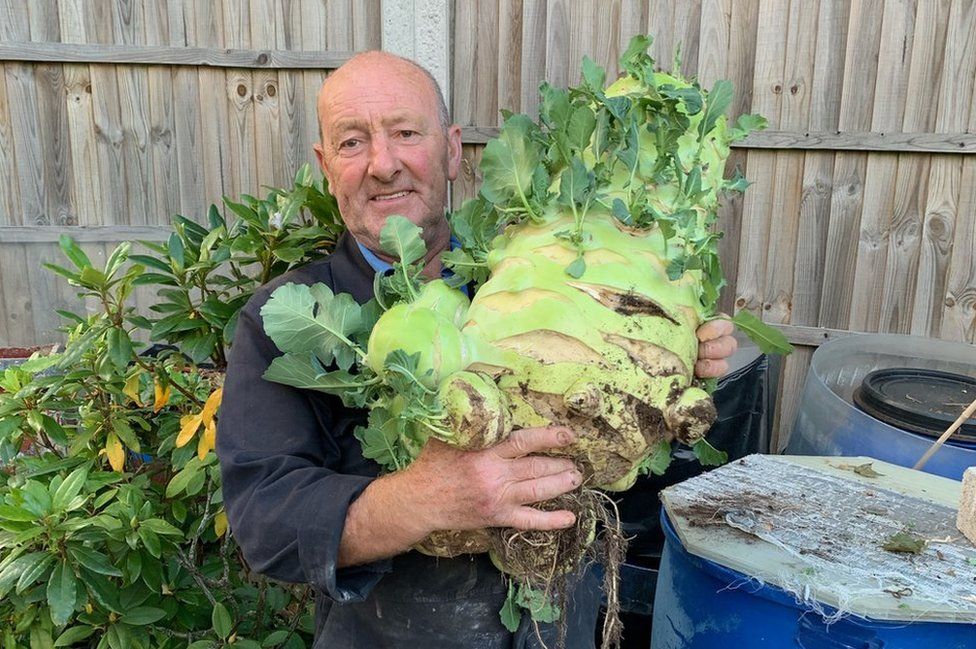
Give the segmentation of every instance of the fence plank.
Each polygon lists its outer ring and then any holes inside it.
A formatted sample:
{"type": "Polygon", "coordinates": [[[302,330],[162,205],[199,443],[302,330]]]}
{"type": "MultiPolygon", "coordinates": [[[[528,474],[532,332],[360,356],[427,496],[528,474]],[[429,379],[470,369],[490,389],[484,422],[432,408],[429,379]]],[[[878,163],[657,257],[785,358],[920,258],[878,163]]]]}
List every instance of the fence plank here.
{"type": "MultiPolygon", "coordinates": [[[[0,256],[0,275],[3,279],[4,291],[3,314],[6,325],[6,338],[0,341],[2,345],[26,346],[41,342],[35,337],[34,318],[35,304],[32,300],[27,268],[33,264],[26,252],[24,244],[4,244],[0,256]]],[[[36,304],[37,311],[40,312],[49,306],[44,304],[36,304]]]]}
{"type": "MultiPolygon", "coordinates": [[[[752,191],[746,193],[743,203],[738,269],[735,290],[737,307],[761,313],[763,306],[763,285],[771,219],[773,218],[772,186],[775,164],[775,154],[771,152],[757,151],[749,153],[748,162],[749,173],[755,184],[752,191]]],[[[759,3],[759,15],[763,17],[757,26],[756,49],[753,84],[753,111],[765,116],[774,128],[779,125],[789,14],[787,4],[764,0],[759,3]]]]}
{"type": "MultiPolygon", "coordinates": [[[[906,332],[910,331],[923,225],[925,197],[927,192],[931,156],[915,155],[901,155],[898,159],[898,167],[894,189],[894,203],[881,302],[879,331],[906,332]]],[[[937,2],[921,2],[916,6],[915,29],[911,52],[908,86],[914,90],[906,97],[905,114],[902,130],[906,132],[921,132],[934,130],[943,68],[943,59],[949,7],[948,0],[937,2]]]]}
{"type": "Polygon", "coordinates": [[[162,65],[177,65],[226,68],[273,69],[334,69],[349,59],[354,52],[348,51],[328,51],[306,52],[277,50],[272,48],[245,50],[220,49],[213,47],[193,47],[79,44],[31,43],[27,41],[0,43],[0,61],[64,63],[84,63],[162,65]]]}
{"type": "MultiPolygon", "coordinates": [[[[767,253],[763,320],[773,323],[792,323],[793,289],[793,272],[801,203],[804,156],[801,152],[777,152],[772,181],[774,211],[776,227],[771,228],[767,253]]],[[[816,39],[817,7],[814,3],[793,0],[790,5],[788,38],[786,43],[783,82],[780,88],[781,104],[779,123],[783,129],[802,130],[809,126],[810,87],[814,72],[816,39]]]]}
{"type": "MultiPolygon", "coordinates": [[[[867,155],[858,153],[838,153],[835,160],[829,225],[827,235],[826,260],[819,321],[820,326],[845,327],[849,320],[857,236],[861,215],[867,155]]],[[[852,4],[849,21],[848,35],[858,35],[848,38],[844,74],[844,84],[840,101],[839,129],[869,131],[877,71],[875,62],[879,52],[883,6],[881,0],[871,0],[852,4]]]]}
{"type": "MultiPolygon", "coordinates": [[[[177,99],[174,95],[174,69],[151,66],[148,70],[149,136],[149,153],[151,174],[149,180],[151,195],[152,215],[144,221],[150,224],[168,223],[172,216],[180,211],[179,192],[173,190],[179,187],[179,161],[176,146],[176,107],[177,99]]],[[[168,16],[160,4],[147,0],[144,8],[145,22],[145,39],[148,44],[160,44],[169,42],[168,16]]]]}
{"type": "Polygon", "coordinates": [[[0,63],[0,226],[14,224],[20,221],[21,208],[17,175],[18,166],[15,156],[14,138],[9,102],[7,97],[6,66],[0,63]]]}
{"type": "MultiPolygon", "coordinates": [[[[953,233],[958,221],[958,199],[962,167],[961,160],[944,156],[933,156],[920,256],[918,281],[913,304],[912,331],[927,335],[938,335],[941,330],[953,233]]],[[[971,0],[953,0],[947,20],[948,28],[946,36],[943,74],[937,113],[936,131],[963,130],[969,125],[970,111],[972,104],[976,63],[976,6],[971,0]]]]}
{"type": "MultiPolygon", "coordinates": [[[[881,318],[881,296],[884,284],[884,275],[894,203],[894,193],[890,190],[896,181],[898,158],[893,155],[869,155],[864,184],[864,194],[853,283],[852,304],[849,318],[850,328],[858,330],[878,330],[881,318]]],[[[913,42],[914,17],[916,8],[914,0],[888,0],[884,8],[872,124],[874,131],[890,132],[899,130],[904,118],[906,88],[911,58],[909,47],[913,42]]]]}

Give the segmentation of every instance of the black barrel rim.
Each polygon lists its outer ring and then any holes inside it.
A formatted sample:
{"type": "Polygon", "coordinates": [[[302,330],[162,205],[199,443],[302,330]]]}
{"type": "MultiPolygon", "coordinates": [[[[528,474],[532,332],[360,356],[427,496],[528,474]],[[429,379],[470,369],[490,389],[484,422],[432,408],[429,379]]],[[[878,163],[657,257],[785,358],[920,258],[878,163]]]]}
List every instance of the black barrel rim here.
{"type": "MultiPolygon", "coordinates": [[[[897,428],[932,437],[940,436],[976,397],[976,378],[948,372],[916,368],[886,368],[869,373],[854,393],[853,400],[859,408],[876,419],[897,428]]],[[[969,418],[949,440],[969,444],[976,443],[976,418],[969,418]]]]}

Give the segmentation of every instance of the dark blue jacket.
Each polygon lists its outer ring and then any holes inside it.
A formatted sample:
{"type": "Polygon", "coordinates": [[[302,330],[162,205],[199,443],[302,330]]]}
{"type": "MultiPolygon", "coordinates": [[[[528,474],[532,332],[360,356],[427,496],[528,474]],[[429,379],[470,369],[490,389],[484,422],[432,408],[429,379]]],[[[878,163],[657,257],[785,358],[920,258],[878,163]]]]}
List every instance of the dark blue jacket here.
{"type": "MultiPolygon", "coordinates": [[[[260,310],[276,287],[286,283],[325,283],[337,293],[347,292],[362,304],[373,296],[373,272],[350,236],[343,235],[333,255],[285,274],[261,288],[242,310],[229,360],[218,426],[217,449],[222,472],[224,501],[231,528],[252,569],[281,581],[310,584],[316,592],[316,648],[377,649],[381,647],[419,649],[518,649],[539,646],[526,615],[517,634],[510,634],[500,623],[499,612],[506,596],[506,582],[485,554],[450,559],[432,558],[413,551],[365,565],[336,569],[338,550],[348,506],[378,474],[380,466],[364,458],[353,430],[365,421],[365,412],[346,408],[336,397],[265,381],[261,375],[280,352],[264,333],[260,310]]],[[[576,594],[578,605],[571,605],[568,648],[592,647],[598,604],[595,580],[588,572],[576,594]]],[[[554,629],[543,624],[542,632],[548,646],[554,647],[554,629]]]]}

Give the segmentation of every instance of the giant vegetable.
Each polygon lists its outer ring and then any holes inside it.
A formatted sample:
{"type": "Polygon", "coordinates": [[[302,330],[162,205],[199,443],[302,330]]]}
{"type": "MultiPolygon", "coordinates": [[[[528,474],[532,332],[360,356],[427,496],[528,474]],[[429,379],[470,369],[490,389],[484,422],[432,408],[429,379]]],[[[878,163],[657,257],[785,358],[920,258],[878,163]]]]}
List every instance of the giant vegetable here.
{"type": "Polygon", "coordinates": [[[717,256],[718,233],[712,231],[721,192],[744,190],[744,179],[723,177],[730,142],[763,125],[762,118],[746,115],[732,127],[724,115],[731,99],[731,84],[719,81],[710,92],[678,76],[654,70],[647,38],[637,37],[620,60],[626,75],[605,88],[605,71],[586,59],[581,86],[567,90],[542,85],[539,123],[523,115],[507,115],[499,136],[483,150],[481,194],[450,217],[461,246],[443,255],[455,278],[422,283],[420,276],[425,250],[417,228],[401,217],[391,217],[383,231],[380,245],[399,260],[393,277],[377,278],[377,299],[361,308],[348,295],[334,295],[325,285],[280,287],[261,310],[266,330],[282,352],[264,378],[339,395],[348,405],[369,408],[368,426],[356,431],[365,453],[391,472],[407,466],[431,436],[466,449],[484,448],[503,439],[515,428],[564,423],[578,432],[578,441],[566,451],[585,475],[583,490],[551,506],[577,510],[577,528],[568,532],[444,531],[427,538],[420,549],[442,556],[489,550],[498,565],[520,582],[512,594],[539,619],[548,619],[559,600],[551,585],[585,553],[605,512],[597,490],[627,490],[641,472],[664,471],[674,440],[693,446],[706,460],[716,454],[702,438],[716,415],[710,396],[692,376],[697,352],[696,328],[714,313],[723,278],[717,256]],[[471,283],[479,286],[472,302],[455,287],[471,283]]]}

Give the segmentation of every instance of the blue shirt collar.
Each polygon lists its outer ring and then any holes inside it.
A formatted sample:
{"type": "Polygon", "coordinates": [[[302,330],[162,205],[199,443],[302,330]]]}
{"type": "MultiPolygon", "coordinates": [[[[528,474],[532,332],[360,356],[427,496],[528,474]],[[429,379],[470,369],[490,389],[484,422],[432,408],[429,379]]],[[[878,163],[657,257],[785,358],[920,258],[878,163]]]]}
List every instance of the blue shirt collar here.
{"type": "MultiPolygon", "coordinates": [[[[365,260],[374,270],[378,274],[384,274],[393,269],[392,265],[380,258],[371,250],[358,241],[356,243],[365,260]]],[[[450,240],[450,249],[453,250],[458,247],[460,247],[460,243],[452,233],[450,240]]],[[[442,277],[447,278],[454,274],[450,270],[445,267],[442,270],[442,277]]]]}

